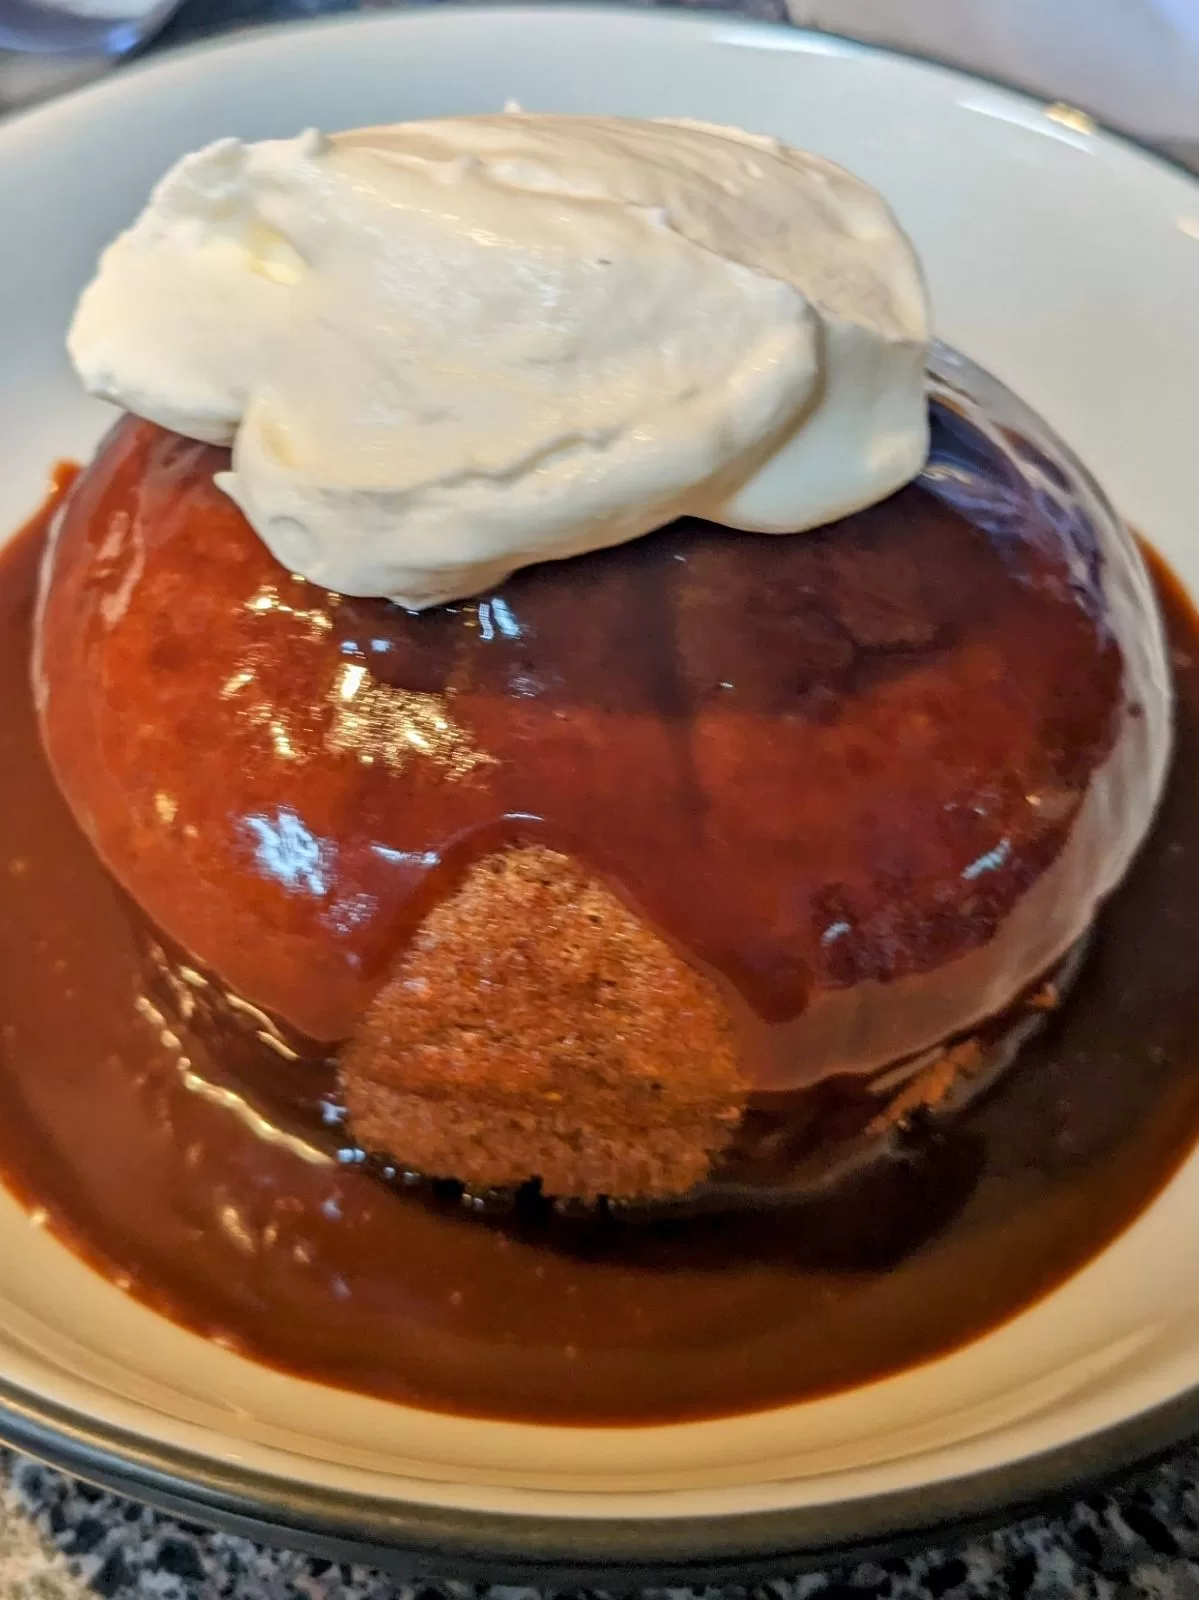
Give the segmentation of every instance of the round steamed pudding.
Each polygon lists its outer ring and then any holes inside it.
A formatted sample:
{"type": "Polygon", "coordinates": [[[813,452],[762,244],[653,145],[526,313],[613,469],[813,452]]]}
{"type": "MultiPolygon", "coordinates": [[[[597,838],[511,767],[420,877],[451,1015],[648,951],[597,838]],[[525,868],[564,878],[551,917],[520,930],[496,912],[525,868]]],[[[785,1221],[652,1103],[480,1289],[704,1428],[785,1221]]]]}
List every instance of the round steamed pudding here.
{"type": "Polygon", "coordinates": [[[73,490],[46,561],[35,667],[46,747],[62,790],[101,858],[145,915],[240,1007],[264,1012],[295,1071],[335,1050],[342,1104],[357,1142],[402,1167],[490,1187],[538,1178],[551,1194],[646,1199],[690,1192],[721,1165],[751,1108],[797,1102],[829,1080],[901,1081],[895,1065],[967,1060],[965,1045],[1027,997],[1082,939],[1149,826],[1168,749],[1168,682],[1152,591],[1132,540],[1113,520],[1089,519],[1053,491],[1052,462],[1022,473],[1018,447],[936,406],[931,466],[917,483],[875,507],[805,536],[748,535],[688,521],[621,547],[527,569],[479,598],[416,615],[386,601],[343,598],[288,574],[212,481],[227,454],[134,419],[119,424],[73,490]]]}

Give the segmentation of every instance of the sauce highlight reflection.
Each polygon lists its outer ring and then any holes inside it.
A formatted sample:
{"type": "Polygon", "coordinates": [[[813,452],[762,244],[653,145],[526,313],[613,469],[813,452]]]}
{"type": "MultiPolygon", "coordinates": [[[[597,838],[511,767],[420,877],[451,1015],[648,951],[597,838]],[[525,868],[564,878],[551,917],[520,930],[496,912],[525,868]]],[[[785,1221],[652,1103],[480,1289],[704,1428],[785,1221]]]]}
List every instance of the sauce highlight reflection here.
{"type": "MultiPolygon", "coordinates": [[[[331,1107],[319,1139],[262,1118],[227,1079],[221,1038],[204,1033],[204,975],[171,967],[193,998],[192,1022],[173,1027],[154,1006],[136,920],[72,822],[42,759],[25,678],[40,529],[33,529],[0,556],[0,677],[9,687],[0,712],[0,865],[0,1169],[7,1184],[100,1271],[161,1312],[268,1364],[337,1385],[436,1409],[542,1421],[643,1423],[742,1411],[843,1389],[955,1347],[1026,1306],[1091,1257],[1148,1202],[1199,1134],[1199,987],[1192,953],[1199,945],[1199,625],[1185,600],[1158,568],[1178,673],[1178,757],[1153,839],[1105,917],[1075,995],[988,1099],[936,1134],[918,1129],[900,1158],[834,1195],[776,1215],[646,1225],[604,1220],[590,1226],[538,1210],[501,1220],[473,1217],[451,1202],[397,1192],[365,1171],[331,1107]]],[[[274,864],[304,895],[322,871],[321,841],[275,814],[261,813],[274,864]]],[[[279,1075],[298,1096],[297,1065],[279,1054],[279,1075]]],[[[265,1031],[250,1007],[246,1028],[265,1031]]]]}

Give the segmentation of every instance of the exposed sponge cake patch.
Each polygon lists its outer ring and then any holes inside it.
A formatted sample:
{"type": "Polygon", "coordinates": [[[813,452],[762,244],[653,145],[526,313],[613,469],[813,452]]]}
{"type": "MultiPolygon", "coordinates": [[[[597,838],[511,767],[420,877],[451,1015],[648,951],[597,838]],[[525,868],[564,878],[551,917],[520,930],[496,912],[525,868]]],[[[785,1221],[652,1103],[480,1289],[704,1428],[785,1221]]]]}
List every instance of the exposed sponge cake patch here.
{"type": "Polygon", "coordinates": [[[485,858],[471,869],[458,891],[432,910],[342,1053],[339,1076],[355,1134],[362,1144],[426,1175],[454,1177],[476,1187],[516,1185],[536,1176],[548,1192],[583,1197],[645,1198],[683,1193],[702,1180],[737,1128],[747,1095],[726,1007],[716,987],[567,856],[541,847],[519,847],[485,858]]]}

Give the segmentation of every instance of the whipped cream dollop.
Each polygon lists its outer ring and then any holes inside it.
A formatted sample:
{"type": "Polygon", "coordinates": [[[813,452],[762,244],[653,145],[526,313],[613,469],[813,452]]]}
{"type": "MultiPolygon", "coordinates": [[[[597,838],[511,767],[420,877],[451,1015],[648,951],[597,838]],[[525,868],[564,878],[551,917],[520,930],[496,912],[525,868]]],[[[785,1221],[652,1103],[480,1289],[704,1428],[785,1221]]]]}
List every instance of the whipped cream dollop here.
{"type": "Polygon", "coordinates": [[[911,245],[875,191],[825,160],[737,130],[697,124],[503,113],[250,144],[227,138],[183,159],[161,180],[141,218],[107,250],[76,311],[68,348],[86,389],[183,435],[232,447],[232,468],[216,479],[285,567],[329,589],[422,607],[477,593],[525,564],[627,541],[686,513],[744,530],[796,533],[882,499],[921,469],[928,443],[923,371],[930,327],[922,276],[911,245]]]}

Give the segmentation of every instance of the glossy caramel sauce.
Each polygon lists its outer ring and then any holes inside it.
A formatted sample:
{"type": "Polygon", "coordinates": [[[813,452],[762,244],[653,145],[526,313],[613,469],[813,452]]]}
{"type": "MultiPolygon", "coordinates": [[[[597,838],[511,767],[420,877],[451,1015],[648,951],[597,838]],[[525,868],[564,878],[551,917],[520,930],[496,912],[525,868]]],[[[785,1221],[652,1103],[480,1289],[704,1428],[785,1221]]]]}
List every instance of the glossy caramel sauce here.
{"type": "Polygon", "coordinates": [[[227,455],[132,418],[120,422],[81,478],[56,534],[38,639],[44,739],[59,784],[104,862],[147,915],[242,998],[325,1044],[349,1037],[431,905],[447,898],[471,861],[519,837],[571,855],[721,988],[751,1085],[770,1091],[889,1066],[976,1026],[1034,983],[1088,930],[1098,900],[1144,830],[1169,736],[1151,596],[1131,542],[1056,500],[978,427],[934,402],[931,459],[921,479],[881,504],[799,538],[730,533],[692,520],[610,550],[528,568],[476,600],[415,615],[381,601],[342,598],[284,572],[213,479],[227,455]]]}
{"type": "Polygon", "coordinates": [[[280,1369],[371,1394],[450,1412],[571,1423],[644,1423],[746,1411],[843,1389],[953,1349],[1027,1306],[1096,1254],[1154,1195],[1199,1136],[1199,624],[1168,574],[1157,568],[1178,681],[1177,755],[1159,822],[1129,879],[1105,912],[1075,991],[993,1091],[946,1125],[914,1122],[896,1154],[826,1195],[774,1213],[672,1221],[568,1220],[539,1205],[493,1220],[379,1183],[331,1125],[324,1140],[286,1136],[245,1111],[203,1033],[171,1029],[149,993],[140,929],[63,804],[41,753],[27,678],[34,591],[45,526],[34,526],[0,555],[0,875],[0,1171],[12,1190],[97,1269],[170,1318],[280,1369]]]}

